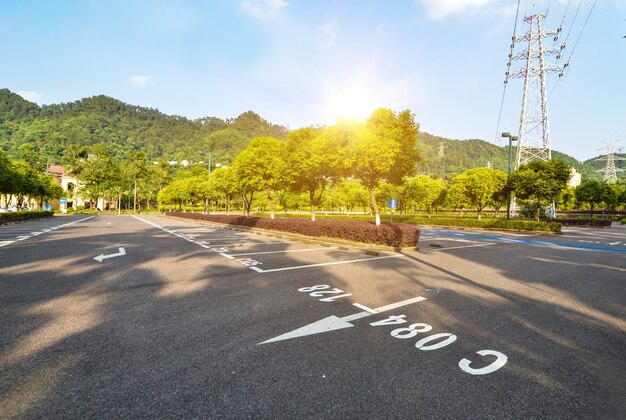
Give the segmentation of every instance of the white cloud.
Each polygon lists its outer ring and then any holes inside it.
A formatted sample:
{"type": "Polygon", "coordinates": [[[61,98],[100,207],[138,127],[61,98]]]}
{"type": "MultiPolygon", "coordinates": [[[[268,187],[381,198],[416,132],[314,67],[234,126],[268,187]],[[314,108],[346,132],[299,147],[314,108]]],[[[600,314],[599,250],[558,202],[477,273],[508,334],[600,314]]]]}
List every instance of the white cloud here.
{"type": "MultiPolygon", "coordinates": [[[[450,15],[464,13],[476,13],[486,11],[488,7],[494,5],[500,0],[421,0],[421,2],[427,10],[427,18],[434,20],[442,19],[450,15]]],[[[493,12],[496,10],[492,8],[488,11],[493,12]]]]}
{"type": "Polygon", "coordinates": [[[141,88],[145,87],[150,80],[152,76],[142,75],[135,75],[128,80],[136,87],[141,88]]]}
{"type": "Polygon", "coordinates": [[[43,94],[39,92],[35,91],[21,91],[16,93],[26,100],[33,102],[38,102],[43,96],[43,94]]]}
{"type": "Polygon", "coordinates": [[[242,9],[248,14],[258,19],[267,20],[275,19],[280,17],[282,10],[288,6],[288,3],[284,0],[243,0],[241,4],[242,9]]]}
{"type": "Polygon", "coordinates": [[[318,33],[317,37],[318,43],[318,48],[323,49],[327,48],[334,44],[336,36],[336,32],[337,26],[336,24],[327,22],[323,24],[318,27],[318,33]]]}

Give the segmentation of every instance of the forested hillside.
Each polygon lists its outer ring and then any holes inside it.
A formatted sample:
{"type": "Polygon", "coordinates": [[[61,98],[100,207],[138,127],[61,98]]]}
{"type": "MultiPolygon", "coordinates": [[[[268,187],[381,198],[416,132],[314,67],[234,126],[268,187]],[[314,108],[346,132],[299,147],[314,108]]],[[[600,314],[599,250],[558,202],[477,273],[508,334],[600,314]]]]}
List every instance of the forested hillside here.
{"type": "Polygon", "coordinates": [[[184,117],[166,115],[155,109],[130,105],[106,96],[97,96],[67,103],[38,106],[25,100],[4,88],[0,93],[0,145],[10,156],[18,157],[25,144],[32,145],[33,150],[55,162],[61,161],[65,150],[72,144],[88,148],[99,143],[105,144],[108,151],[114,158],[121,159],[129,152],[144,151],[152,161],[160,157],[168,159],[202,160],[209,151],[217,153],[224,164],[230,164],[238,153],[246,147],[251,138],[258,136],[270,136],[285,140],[287,133],[287,128],[267,122],[254,112],[248,111],[233,119],[224,120],[213,117],[190,120],[184,117]]]}
{"type": "MultiPolygon", "coordinates": [[[[288,133],[288,128],[267,122],[254,112],[248,111],[235,118],[224,120],[214,117],[207,117],[194,120],[179,116],[166,115],[156,109],[126,104],[116,99],[101,95],[66,103],[39,106],[6,89],[0,89],[0,146],[10,157],[19,157],[22,150],[28,150],[44,157],[51,162],[63,164],[64,151],[71,145],[83,146],[88,149],[95,144],[103,143],[111,156],[120,161],[130,152],[144,151],[149,159],[154,161],[161,157],[167,159],[197,161],[205,160],[208,152],[215,153],[217,162],[227,165],[247,146],[252,138],[259,136],[269,136],[284,140],[288,133]]],[[[422,131],[419,135],[419,146],[421,157],[418,167],[419,173],[446,179],[474,167],[490,167],[507,172],[508,164],[508,148],[498,146],[482,140],[452,140],[436,136],[422,131]]],[[[603,166],[602,162],[587,161],[582,163],[571,157],[553,150],[553,156],[564,161],[581,173],[584,178],[602,179],[602,173],[596,171],[603,166]]]]}
{"type": "MultiPolygon", "coordinates": [[[[479,139],[467,140],[452,140],[432,135],[425,132],[419,132],[419,148],[422,153],[422,158],[418,166],[420,173],[434,176],[438,178],[449,179],[458,174],[474,167],[485,167],[489,165],[493,168],[507,172],[509,159],[508,145],[501,147],[479,139]]],[[[583,163],[566,154],[553,150],[551,155],[555,158],[563,161],[581,173],[584,179],[594,179],[601,180],[602,176],[589,161],[583,163]]],[[[512,151],[513,167],[515,160],[515,146],[512,151]]]]}

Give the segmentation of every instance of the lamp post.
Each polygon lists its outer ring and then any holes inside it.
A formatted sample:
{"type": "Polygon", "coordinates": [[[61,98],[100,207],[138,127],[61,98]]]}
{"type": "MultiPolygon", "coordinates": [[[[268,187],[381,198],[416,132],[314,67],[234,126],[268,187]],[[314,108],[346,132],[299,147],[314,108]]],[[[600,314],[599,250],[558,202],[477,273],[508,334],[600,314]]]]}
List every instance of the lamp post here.
{"type": "MultiPolygon", "coordinates": [[[[512,142],[518,140],[518,136],[513,136],[508,132],[501,133],[501,137],[508,137],[509,141],[509,150],[508,173],[509,178],[511,173],[512,159],[512,142]]],[[[507,202],[507,220],[511,218],[511,192],[509,188],[507,195],[508,195],[507,202]]]]}

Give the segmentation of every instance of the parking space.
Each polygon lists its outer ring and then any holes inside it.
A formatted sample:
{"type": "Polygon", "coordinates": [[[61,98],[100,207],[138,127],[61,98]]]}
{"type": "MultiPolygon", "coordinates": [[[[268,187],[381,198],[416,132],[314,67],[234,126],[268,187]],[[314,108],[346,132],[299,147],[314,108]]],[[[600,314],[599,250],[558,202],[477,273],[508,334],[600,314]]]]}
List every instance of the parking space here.
{"type": "Polygon", "coordinates": [[[82,222],[93,218],[93,216],[66,216],[60,219],[56,218],[33,220],[23,223],[19,222],[0,225],[0,247],[4,247],[40,236],[74,224],[82,222]]]}
{"type": "Polygon", "coordinates": [[[243,231],[234,228],[200,225],[194,225],[158,217],[135,217],[141,221],[147,223],[163,231],[209,250],[262,274],[281,271],[297,270],[334,265],[360,263],[393,258],[403,257],[403,254],[393,252],[377,251],[331,244],[310,240],[299,240],[287,238],[278,233],[243,231]]]}

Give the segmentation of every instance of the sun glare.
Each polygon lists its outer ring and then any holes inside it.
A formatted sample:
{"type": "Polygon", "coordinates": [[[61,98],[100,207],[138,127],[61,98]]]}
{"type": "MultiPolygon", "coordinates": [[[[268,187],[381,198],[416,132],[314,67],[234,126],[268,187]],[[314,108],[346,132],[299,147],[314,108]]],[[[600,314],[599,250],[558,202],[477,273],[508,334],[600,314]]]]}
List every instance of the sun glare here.
{"type": "Polygon", "coordinates": [[[332,120],[336,120],[339,118],[344,118],[362,120],[366,119],[377,106],[375,98],[375,91],[370,87],[353,85],[349,86],[339,87],[335,90],[328,93],[325,108],[326,117],[332,120]]]}
{"type": "Polygon", "coordinates": [[[354,119],[362,121],[368,118],[375,109],[382,107],[394,108],[406,102],[402,100],[403,93],[395,86],[379,82],[377,78],[365,73],[344,77],[339,80],[324,81],[318,113],[322,121],[327,124],[333,124],[340,118],[354,119]]]}

